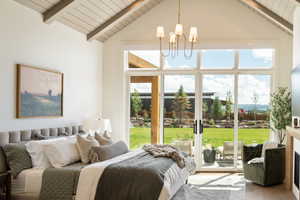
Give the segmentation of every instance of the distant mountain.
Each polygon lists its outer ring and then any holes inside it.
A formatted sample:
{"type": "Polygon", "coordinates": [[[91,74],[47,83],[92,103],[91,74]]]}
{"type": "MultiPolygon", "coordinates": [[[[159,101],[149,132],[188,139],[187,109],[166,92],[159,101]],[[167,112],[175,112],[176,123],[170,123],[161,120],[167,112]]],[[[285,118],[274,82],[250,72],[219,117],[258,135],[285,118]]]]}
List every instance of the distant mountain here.
{"type": "MultiPolygon", "coordinates": [[[[243,109],[247,111],[251,111],[254,110],[255,106],[255,105],[251,104],[240,104],[238,105],[239,109],[243,109]]],[[[267,105],[259,104],[258,106],[257,104],[256,106],[257,110],[266,111],[269,109],[269,105],[267,105]]]]}

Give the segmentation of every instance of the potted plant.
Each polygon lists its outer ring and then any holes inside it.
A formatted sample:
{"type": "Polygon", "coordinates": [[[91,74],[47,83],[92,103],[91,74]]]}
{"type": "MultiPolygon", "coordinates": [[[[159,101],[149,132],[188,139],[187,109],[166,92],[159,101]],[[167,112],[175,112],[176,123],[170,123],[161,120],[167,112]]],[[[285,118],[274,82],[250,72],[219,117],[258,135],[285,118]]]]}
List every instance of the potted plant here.
{"type": "Polygon", "coordinates": [[[209,148],[205,148],[203,151],[204,161],[207,163],[214,163],[216,159],[216,149],[213,147],[207,147],[209,148]]]}
{"type": "Polygon", "coordinates": [[[284,143],[286,134],[286,126],[291,125],[292,119],[292,112],[291,93],[288,88],[284,87],[279,87],[276,92],[274,92],[271,96],[271,128],[274,133],[276,133],[278,140],[279,143],[282,144],[284,143]]]}

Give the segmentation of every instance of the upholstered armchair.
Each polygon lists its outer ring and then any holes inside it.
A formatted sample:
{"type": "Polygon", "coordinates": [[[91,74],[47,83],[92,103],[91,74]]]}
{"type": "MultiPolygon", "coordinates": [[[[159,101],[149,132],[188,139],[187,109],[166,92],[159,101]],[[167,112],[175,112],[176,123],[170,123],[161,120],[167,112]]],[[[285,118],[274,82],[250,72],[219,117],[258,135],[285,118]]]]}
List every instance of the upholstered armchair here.
{"type": "Polygon", "coordinates": [[[263,145],[259,144],[254,146],[243,146],[243,154],[242,154],[244,174],[245,178],[255,183],[260,185],[267,186],[284,183],[283,182],[285,175],[285,147],[281,146],[276,148],[266,149],[264,158],[264,162],[257,163],[253,163],[249,164],[248,162],[254,158],[261,157],[263,145]]]}

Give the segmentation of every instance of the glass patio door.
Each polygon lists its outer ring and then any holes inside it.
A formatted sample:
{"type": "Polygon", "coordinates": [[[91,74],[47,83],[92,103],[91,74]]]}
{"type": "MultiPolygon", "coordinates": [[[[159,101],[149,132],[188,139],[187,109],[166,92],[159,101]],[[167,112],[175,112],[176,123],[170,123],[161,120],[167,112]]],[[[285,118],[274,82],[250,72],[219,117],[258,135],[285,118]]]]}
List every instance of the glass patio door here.
{"type": "Polygon", "coordinates": [[[200,82],[201,94],[201,105],[200,109],[202,126],[203,126],[203,134],[200,129],[198,132],[201,134],[200,139],[201,159],[201,169],[222,169],[234,168],[234,159],[235,155],[234,140],[234,75],[216,74],[203,74],[200,82]]]}
{"type": "Polygon", "coordinates": [[[196,75],[164,75],[163,102],[163,144],[171,144],[190,155],[193,155],[194,139],[195,106],[196,99],[195,96],[195,85],[196,75]]]}
{"type": "Polygon", "coordinates": [[[129,137],[130,145],[130,149],[136,149],[141,147],[145,144],[155,144],[159,143],[160,132],[159,125],[159,114],[160,106],[159,102],[160,84],[160,76],[131,76],[129,84],[130,100],[130,126],[129,137]]]}

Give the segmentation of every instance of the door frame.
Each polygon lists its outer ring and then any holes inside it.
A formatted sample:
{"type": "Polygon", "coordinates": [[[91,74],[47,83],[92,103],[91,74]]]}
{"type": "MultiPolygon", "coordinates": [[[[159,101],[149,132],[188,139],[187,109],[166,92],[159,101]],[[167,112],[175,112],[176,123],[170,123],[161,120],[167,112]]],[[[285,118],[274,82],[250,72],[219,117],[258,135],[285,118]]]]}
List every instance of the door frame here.
{"type": "MultiPolygon", "coordinates": [[[[130,121],[130,99],[130,77],[135,76],[158,76],[160,80],[160,88],[159,101],[160,99],[159,107],[164,108],[164,86],[164,77],[167,75],[194,75],[195,77],[195,119],[198,120],[202,120],[202,106],[203,100],[202,96],[203,94],[202,81],[204,75],[233,75],[234,77],[234,147],[234,164],[232,168],[204,168],[200,165],[202,165],[202,135],[199,134],[199,129],[197,130],[198,134],[194,137],[196,138],[195,145],[197,140],[200,141],[200,151],[196,157],[197,171],[222,172],[237,172],[243,170],[238,168],[237,169],[238,151],[238,133],[239,129],[238,114],[238,79],[239,75],[271,75],[270,92],[271,94],[275,88],[275,82],[277,66],[276,63],[277,59],[276,54],[277,48],[271,47],[265,47],[267,48],[271,48],[275,50],[275,54],[273,57],[273,67],[269,69],[238,69],[239,62],[239,58],[238,49],[240,48],[235,49],[235,58],[234,67],[231,69],[205,69],[201,68],[201,53],[198,53],[197,67],[192,69],[165,69],[163,65],[163,59],[160,60],[160,64],[159,68],[150,70],[148,69],[140,69],[134,70],[128,68],[128,62],[126,58],[127,53],[125,53],[125,66],[127,70],[125,70],[126,80],[127,93],[126,104],[128,108],[126,113],[127,125],[130,121]],[[199,135],[198,138],[195,137],[199,135]]],[[[159,124],[159,128],[160,136],[159,143],[162,144],[164,135],[163,130],[163,118],[164,116],[163,109],[160,109],[159,124]]],[[[128,124],[126,132],[128,141],[130,143],[130,128],[128,124]]]]}

